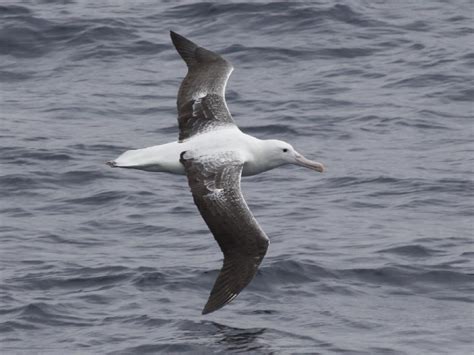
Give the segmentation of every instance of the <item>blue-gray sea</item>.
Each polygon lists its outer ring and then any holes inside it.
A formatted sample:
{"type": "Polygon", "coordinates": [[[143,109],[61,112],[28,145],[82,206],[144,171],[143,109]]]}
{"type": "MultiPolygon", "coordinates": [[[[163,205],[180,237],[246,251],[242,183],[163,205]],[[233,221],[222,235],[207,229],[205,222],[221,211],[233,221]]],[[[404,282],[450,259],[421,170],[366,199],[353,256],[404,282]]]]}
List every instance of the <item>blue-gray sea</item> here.
{"type": "Polygon", "coordinates": [[[151,1],[105,1],[2,0],[0,4],[0,260],[1,264],[0,347],[1,354],[160,354],[165,353],[216,354],[472,354],[474,333],[473,162],[474,35],[472,1],[255,1],[243,2],[151,1]],[[211,315],[200,315],[221,265],[222,254],[193,203],[185,176],[108,168],[104,163],[126,150],[165,143],[177,139],[176,92],[187,68],[170,43],[170,29],[226,56],[236,67],[227,87],[227,103],[242,131],[260,137],[286,140],[307,156],[327,165],[324,175],[291,165],[242,180],[243,191],[254,214],[272,241],[256,278],[232,303],[211,315]]]}

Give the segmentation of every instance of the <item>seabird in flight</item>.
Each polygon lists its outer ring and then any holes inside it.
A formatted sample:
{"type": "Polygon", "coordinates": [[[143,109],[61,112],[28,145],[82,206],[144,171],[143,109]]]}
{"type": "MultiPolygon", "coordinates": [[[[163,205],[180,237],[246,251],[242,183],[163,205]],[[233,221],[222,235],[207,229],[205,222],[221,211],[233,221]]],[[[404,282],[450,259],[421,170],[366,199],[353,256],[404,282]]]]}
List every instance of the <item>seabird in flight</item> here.
{"type": "Polygon", "coordinates": [[[179,141],[145,148],[127,151],[107,164],[113,167],[126,168],[186,175],[194,201],[201,214],[224,254],[223,266],[218,276],[202,313],[206,314],[219,309],[230,302],[251,282],[267,250],[270,241],[250,211],[242,195],[240,187],[241,176],[255,175],[286,164],[295,164],[320,172],[324,169],[322,164],[305,158],[288,143],[278,140],[261,140],[240,131],[229,112],[225,99],[225,89],[227,81],[233,69],[231,63],[219,55],[199,46],[175,32],[171,32],[171,39],[178,52],[188,67],[188,72],[179,89],[177,100],[179,132],[179,141]]]}

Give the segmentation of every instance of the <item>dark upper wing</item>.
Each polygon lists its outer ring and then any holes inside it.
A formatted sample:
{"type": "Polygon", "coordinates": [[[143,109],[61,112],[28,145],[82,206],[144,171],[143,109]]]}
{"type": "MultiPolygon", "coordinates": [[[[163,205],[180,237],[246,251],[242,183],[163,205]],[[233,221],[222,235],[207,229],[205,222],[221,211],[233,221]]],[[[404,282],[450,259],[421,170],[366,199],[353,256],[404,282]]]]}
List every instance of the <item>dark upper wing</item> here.
{"type": "Polygon", "coordinates": [[[202,156],[194,158],[191,152],[182,152],[180,161],[184,165],[195,203],[204,219],[219,245],[224,255],[223,266],[216,280],[206,305],[203,310],[203,314],[213,312],[233,300],[249,283],[253,278],[266,252],[269,242],[268,238],[258,224],[248,207],[240,191],[240,181],[243,163],[234,152],[221,153],[214,156],[202,156]]]}
{"type": "Polygon", "coordinates": [[[178,94],[177,102],[178,112],[178,119],[180,131],[179,140],[181,141],[190,137],[195,134],[201,133],[210,130],[219,126],[234,124],[225,101],[225,87],[228,79],[233,69],[232,65],[226,60],[217,54],[204,48],[199,47],[194,43],[180,35],[171,31],[171,38],[176,49],[188,66],[188,72],[181,85],[178,94]]]}

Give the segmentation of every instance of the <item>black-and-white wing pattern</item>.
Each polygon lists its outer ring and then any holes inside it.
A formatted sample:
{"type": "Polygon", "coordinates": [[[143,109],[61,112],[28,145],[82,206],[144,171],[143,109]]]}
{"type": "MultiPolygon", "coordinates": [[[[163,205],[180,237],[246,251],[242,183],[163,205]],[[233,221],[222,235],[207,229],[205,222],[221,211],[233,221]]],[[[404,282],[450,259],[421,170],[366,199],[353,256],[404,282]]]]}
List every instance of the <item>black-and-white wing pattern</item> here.
{"type": "Polygon", "coordinates": [[[196,134],[200,134],[222,127],[233,125],[233,120],[223,101],[222,97],[215,94],[209,94],[204,97],[189,101],[189,102],[183,105],[179,111],[178,119],[179,127],[179,141],[182,141],[196,134]]]}
{"type": "Polygon", "coordinates": [[[171,31],[171,38],[178,52],[186,63],[188,67],[188,72],[179,89],[177,102],[179,129],[180,129],[179,140],[182,141],[196,134],[199,134],[223,126],[234,125],[234,122],[225,102],[225,89],[227,81],[233,69],[232,65],[221,56],[213,52],[198,46],[194,43],[180,35],[171,31]]]}
{"type": "Polygon", "coordinates": [[[213,312],[233,300],[249,283],[253,278],[267,250],[269,242],[268,238],[251,213],[240,191],[240,182],[243,163],[236,152],[229,152],[221,153],[211,156],[193,156],[193,152],[182,152],[180,161],[184,166],[194,200],[203,218],[212,232],[224,255],[223,266],[215,282],[208,301],[203,310],[203,314],[213,312]]]}

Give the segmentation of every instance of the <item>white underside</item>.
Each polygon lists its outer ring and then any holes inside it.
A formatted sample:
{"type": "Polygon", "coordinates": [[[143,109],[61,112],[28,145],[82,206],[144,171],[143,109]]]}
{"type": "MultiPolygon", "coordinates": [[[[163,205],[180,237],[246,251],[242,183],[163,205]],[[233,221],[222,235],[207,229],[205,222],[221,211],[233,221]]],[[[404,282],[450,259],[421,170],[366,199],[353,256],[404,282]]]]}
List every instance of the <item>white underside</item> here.
{"type": "Polygon", "coordinates": [[[242,175],[253,175],[269,169],[268,162],[264,159],[260,159],[260,153],[262,146],[262,141],[256,138],[243,133],[236,127],[228,127],[216,130],[194,136],[191,138],[182,142],[176,142],[139,149],[126,151],[115,160],[116,167],[132,168],[149,171],[160,172],[166,172],[176,174],[185,174],[184,167],[179,161],[181,153],[185,151],[191,151],[195,154],[200,155],[210,155],[226,151],[231,151],[238,152],[241,156],[243,162],[245,163],[242,175]]]}

